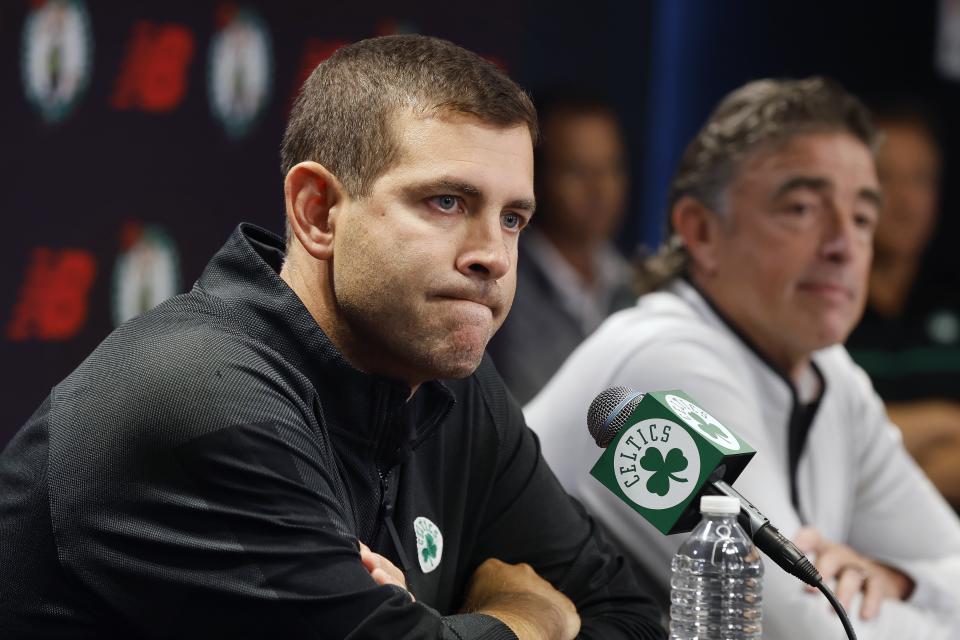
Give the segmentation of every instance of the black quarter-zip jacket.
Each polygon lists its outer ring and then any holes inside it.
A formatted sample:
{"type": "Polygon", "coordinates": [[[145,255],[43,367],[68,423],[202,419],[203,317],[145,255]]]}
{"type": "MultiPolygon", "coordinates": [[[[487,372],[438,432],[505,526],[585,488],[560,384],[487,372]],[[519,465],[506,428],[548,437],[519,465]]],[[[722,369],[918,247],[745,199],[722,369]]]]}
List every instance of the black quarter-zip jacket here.
{"type": "Polygon", "coordinates": [[[170,636],[324,638],[511,638],[511,630],[491,616],[460,612],[470,576],[485,558],[527,563],[574,601],[582,618],[582,638],[662,638],[657,612],[620,557],[578,505],[564,493],[540,455],[538,443],[488,360],[468,379],[425,383],[410,399],[407,385],[357,371],[343,359],[278,273],[284,257],[281,239],[251,225],[241,225],[216,255],[190,293],[176,297],[119,328],[49,395],[0,456],[0,636],[170,636]],[[376,585],[359,560],[358,539],[402,568],[415,603],[400,588],[376,585]],[[415,522],[432,524],[418,539],[415,522]]]}

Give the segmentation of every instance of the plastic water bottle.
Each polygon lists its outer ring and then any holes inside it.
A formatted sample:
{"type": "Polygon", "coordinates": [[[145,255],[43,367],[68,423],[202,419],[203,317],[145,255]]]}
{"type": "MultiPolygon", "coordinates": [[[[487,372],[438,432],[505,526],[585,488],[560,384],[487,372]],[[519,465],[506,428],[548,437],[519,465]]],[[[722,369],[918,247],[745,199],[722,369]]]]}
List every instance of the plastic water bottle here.
{"type": "Polygon", "coordinates": [[[741,507],[738,499],[726,496],[703,496],[700,508],[703,519],[680,548],[672,561],[670,624],[671,640],[729,640],[760,639],[762,635],[762,581],[763,567],[759,553],[748,536],[736,521],[741,507]]]}

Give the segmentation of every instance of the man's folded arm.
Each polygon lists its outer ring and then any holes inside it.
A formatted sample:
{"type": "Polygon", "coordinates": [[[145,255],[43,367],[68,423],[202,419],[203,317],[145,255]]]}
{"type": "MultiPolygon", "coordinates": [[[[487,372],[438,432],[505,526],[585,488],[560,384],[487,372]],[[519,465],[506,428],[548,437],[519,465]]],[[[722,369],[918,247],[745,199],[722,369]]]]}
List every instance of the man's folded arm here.
{"type": "Polygon", "coordinates": [[[659,611],[643,586],[638,584],[621,553],[609,541],[577,502],[568,496],[542,457],[537,437],[524,423],[519,407],[510,397],[506,401],[506,424],[497,425],[502,438],[495,485],[490,495],[476,550],[476,562],[492,557],[511,563],[527,562],[542,576],[573,601],[581,618],[580,638],[665,638],[665,633],[659,622],[659,611]]]}
{"type": "Polygon", "coordinates": [[[395,586],[378,586],[361,562],[356,540],[351,533],[327,469],[316,463],[320,452],[293,445],[279,435],[283,425],[271,422],[226,426],[171,448],[151,452],[133,479],[115,488],[103,507],[83,515],[73,549],[65,552],[71,570],[104,601],[104,607],[126,619],[140,633],[147,636],[240,634],[300,638],[513,638],[513,634],[499,620],[480,614],[444,617],[424,604],[413,602],[407,592],[395,586]]]}

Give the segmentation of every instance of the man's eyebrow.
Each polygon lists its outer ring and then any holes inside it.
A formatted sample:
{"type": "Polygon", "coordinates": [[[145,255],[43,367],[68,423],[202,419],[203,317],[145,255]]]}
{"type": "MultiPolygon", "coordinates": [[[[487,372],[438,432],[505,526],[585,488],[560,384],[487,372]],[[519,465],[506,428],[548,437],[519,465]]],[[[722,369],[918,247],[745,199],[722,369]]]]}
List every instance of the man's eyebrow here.
{"type": "Polygon", "coordinates": [[[506,204],[506,208],[524,211],[530,214],[533,214],[536,208],[536,202],[532,199],[521,199],[517,200],[511,201],[506,204]]]}
{"type": "Polygon", "coordinates": [[[879,210],[883,210],[884,200],[883,195],[879,190],[871,188],[863,188],[858,193],[858,198],[871,202],[879,210]]]}
{"type": "MultiPolygon", "coordinates": [[[[481,189],[469,183],[453,179],[442,178],[438,180],[421,184],[416,187],[418,191],[442,191],[462,195],[482,200],[486,197],[481,189]]],[[[507,203],[504,208],[523,210],[531,213],[535,210],[536,204],[534,199],[521,198],[507,203]]]]}
{"type": "Polygon", "coordinates": [[[811,176],[795,176],[786,180],[777,190],[774,197],[779,198],[794,190],[803,188],[818,191],[824,191],[828,190],[832,187],[832,183],[826,178],[811,176]]]}
{"type": "Polygon", "coordinates": [[[441,179],[422,185],[423,190],[438,191],[446,191],[476,198],[483,198],[483,193],[479,188],[469,183],[457,180],[442,178],[441,179]]]}
{"type": "MultiPolygon", "coordinates": [[[[826,191],[832,188],[832,183],[828,179],[819,177],[809,176],[796,176],[785,181],[778,189],[775,195],[776,199],[798,188],[805,188],[817,191],[826,191]]],[[[860,189],[857,195],[858,199],[865,200],[875,206],[879,210],[883,208],[883,198],[882,194],[879,190],[867,187],[860,189]]]]}

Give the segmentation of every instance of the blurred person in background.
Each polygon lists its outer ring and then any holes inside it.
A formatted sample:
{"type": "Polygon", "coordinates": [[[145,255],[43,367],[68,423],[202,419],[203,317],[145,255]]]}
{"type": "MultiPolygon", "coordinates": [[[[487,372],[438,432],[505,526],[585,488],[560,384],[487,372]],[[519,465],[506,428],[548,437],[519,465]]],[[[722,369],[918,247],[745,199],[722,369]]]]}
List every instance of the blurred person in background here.
{"type": "Polygon", "coordinates": [[[905,445],[953,507],[960,510],[960,299],[956,277],[949,283],[930,266],[927,249],[938,222],[942,160],[935,120],[921,103],[904,101],[879,104],[874,109],[875,121],[883,137],[877,157],[878,174],[886,203],[876,232],[868,298],[864,317],[846,343],[853,359],[868,372],[892,419],[902,430],[905,445]]]}
{"type": "Polygon", "coordinates": [[[636,300],[631,288],[631,269],[610,242],[624,216],[629,186],[627,159],[620,123],[612,107],[594,91],[566,88],[546,92],[537,102],[543,136],[535,157],[535,179],[538,208],[536,219],[521,237],[517,292],[513,308],[503,326],[490,343],[489,352],[508,387],[521,403],[528,401],[552,376],[572,350],[612,312],[630,305],[636,300]]]}
{"type": "MultiPolygon", "coordinates": [[[[565,486],[668,590],[671,558],[688,534],[664,536],[588,473],[600,454],[584,423],[589,403],[605,388],[621,384],[642,391],[681,389],[758,450],[735,486],[809,555],[849,612],[861,640],[960,638],[960,521],[906,451],[867,375],[851,359],[842,344],[860,318],[866,298],[874,231],[883,205],[874,160],[876,134],[864,105],[833,82],[821,78],[753,81],[725,97],[684,152],[670,189],[670,235],[661,252],[646,263],[644,285],[653,292],[641,296],[636,306],[613,315],[575,351],[541,393],[524,409],[528,422],[540,437],[543,453],[565,486]]],[[[765,637],[789,640],[845,637],[841,625],[820,593],[808,593],[800,581],[767,561],[763,591],[765,637]]]]}

